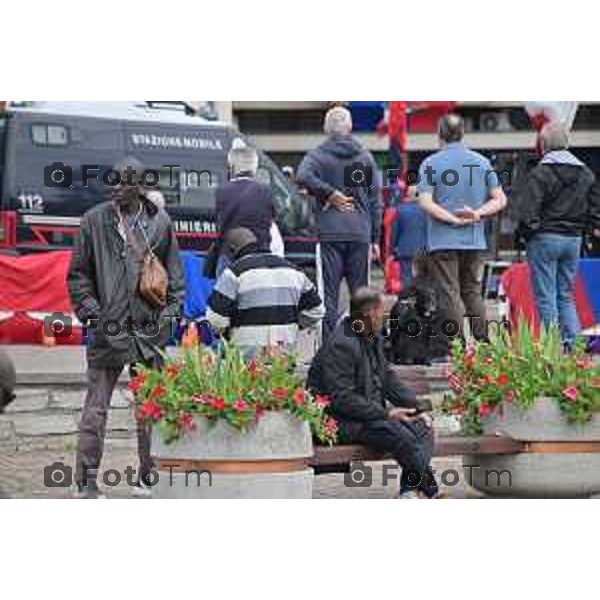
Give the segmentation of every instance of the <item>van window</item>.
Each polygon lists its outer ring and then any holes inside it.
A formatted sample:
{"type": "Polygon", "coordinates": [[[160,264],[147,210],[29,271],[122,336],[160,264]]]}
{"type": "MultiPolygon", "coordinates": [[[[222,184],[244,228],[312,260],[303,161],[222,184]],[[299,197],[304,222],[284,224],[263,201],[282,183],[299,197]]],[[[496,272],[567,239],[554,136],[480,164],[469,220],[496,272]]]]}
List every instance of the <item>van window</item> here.
{"type": "Polygon", "coordinates": [[[58,146],[68,146],[68,128],[62,125],[36,124],[33,125],[31,130],[33,143],[37,145],[58,146]]]}

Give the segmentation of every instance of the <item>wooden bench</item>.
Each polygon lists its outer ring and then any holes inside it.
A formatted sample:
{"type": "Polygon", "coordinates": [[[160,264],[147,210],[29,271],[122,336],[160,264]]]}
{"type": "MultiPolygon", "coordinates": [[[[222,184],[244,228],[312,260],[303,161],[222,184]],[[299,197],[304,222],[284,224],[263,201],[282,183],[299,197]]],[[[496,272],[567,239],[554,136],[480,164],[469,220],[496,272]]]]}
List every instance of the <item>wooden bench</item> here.
{"type": "MultiPolygon", "coordinates": [[[[436,439],[434,456],[449,456],[473,454],[513,454],[525,451],[524,444],[509,437],[501,436],[489,436],[473,437],[453,436],[441,436],[436,439]]],[[[314,469],[315,475],[330,473],[344,473],[349,472],[351,462],[383,461],[392,457],[382,454],[361,445],[335,445],[333,446],[316,446],[314,455],[309,461],[310,466],[314,469]]]]}

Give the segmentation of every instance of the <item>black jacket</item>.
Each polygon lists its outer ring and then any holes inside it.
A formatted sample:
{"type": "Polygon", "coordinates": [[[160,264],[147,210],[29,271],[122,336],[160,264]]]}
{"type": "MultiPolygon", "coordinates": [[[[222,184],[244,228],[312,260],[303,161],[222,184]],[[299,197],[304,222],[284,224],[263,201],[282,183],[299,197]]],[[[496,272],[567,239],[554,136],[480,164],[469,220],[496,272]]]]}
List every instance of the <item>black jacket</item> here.
{"type": "Polygon", "coordinates": [[[251,177],[247,177],[243,174],[227,182],[216,191],[216,214],[219,233],[224,235],[231,229],[242,227],[251,230],[257,238],[259,245],[262,249],[268,249],[270,245],[270,230],[274,217],[274,206],[273,195],[270,186],[260,182],[251,177]]]}
{"type": "Polygon", "coordinates": [[[600,192],[593,172],[570,153],[566,151],[549,152],[544,158],[528,175],[524,187],[518,194],[519,232],[525,239],[529,239],[537,233],[553,233],[576,236],[582,235],[588,228],[600,226],[600,192]]]}
{"type": "Polygon", "coordinates": [[[72,257],[67,281],[72,303],[78,318],[84,324],[96,319],[87,348],[87,360],[91,367],[117,367],[140,361],[151,362],[165,346],[174,327],[174,321],[168,317],[180,317],[184,296],[184,280],[177,241],[168,215],[150,203],[145,202],[134,233],[140,247],[145,247],[145,239],[139,230],[143,228],[149,243],[168,272],[167,306],[163,309],[153,309],[140,295],[138,289],[141,261],[140,253],[125,242],[118,228],[119,220],[116,206],[111,202],[105,202],[93,208],[82,217],[80,231],[72,257]],[[109,320],[118,321],[120,330],[117,335],[112,335],[116,330],[116,324],[106,325],[109,320]],[[147,330],[135,329],[148,324],[147,330]],[[152,329],[155,325],[161,326],[158,332],[152,329]]]}
{"type": "Polygon", "coordinates": [[[379,335],[371,339],[346,335],[350,323],[346,318],[333,332],[317,353],[309,370],[308,381],[309,388],[319,393],[329,395],[331,399],[330,410],[333,416],[342,421],[357,423],[387,419],[386,399],[396,406],[412,406],[416,398],[415,392],[403,386],[389,374],[389,366],[385,359],[383,351],[383,340],[379,335]],[[381,382],[381,386],[376,385],[377,378],[381,382]]]}

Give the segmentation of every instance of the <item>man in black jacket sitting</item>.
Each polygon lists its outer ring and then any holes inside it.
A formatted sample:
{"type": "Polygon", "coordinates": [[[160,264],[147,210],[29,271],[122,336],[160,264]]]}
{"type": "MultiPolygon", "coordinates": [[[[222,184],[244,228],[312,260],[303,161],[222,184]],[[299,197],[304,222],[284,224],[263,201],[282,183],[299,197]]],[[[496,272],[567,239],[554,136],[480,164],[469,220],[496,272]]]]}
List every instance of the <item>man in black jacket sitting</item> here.
{"type": "Polygon", "coordinates": [[[357,289],[351,300],[351,316],[340,323],[318,352],[309,370],[308,385],[312,390],[330,396],[332,415],[339,420],[341,441],[361,443],[379,451],[392,454],[403,469],[401,480],[401,497],[436,497],[438,490],[430,465],[434,441],[430,416],[417,411],[415,393],[399,383],[390,370],[384,356],[381,332],[384,316],[384,305],[382,293],[368,286],[357,289]]]}

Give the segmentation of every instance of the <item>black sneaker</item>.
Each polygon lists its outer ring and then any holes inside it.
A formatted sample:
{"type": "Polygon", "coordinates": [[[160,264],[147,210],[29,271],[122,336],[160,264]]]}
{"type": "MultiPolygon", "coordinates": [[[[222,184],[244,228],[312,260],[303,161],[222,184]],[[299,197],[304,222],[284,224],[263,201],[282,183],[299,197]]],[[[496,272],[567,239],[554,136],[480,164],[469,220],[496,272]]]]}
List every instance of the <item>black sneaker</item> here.
{"type": "Polygon", "coordinates": [[[70,488],[71,497],[78,499],[104,499],[105,497],[103,493],[98,489],[97,484],[90,484],[86,486],[80,484],[74,483],[70,488]]]}

